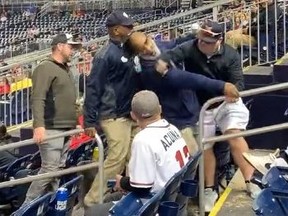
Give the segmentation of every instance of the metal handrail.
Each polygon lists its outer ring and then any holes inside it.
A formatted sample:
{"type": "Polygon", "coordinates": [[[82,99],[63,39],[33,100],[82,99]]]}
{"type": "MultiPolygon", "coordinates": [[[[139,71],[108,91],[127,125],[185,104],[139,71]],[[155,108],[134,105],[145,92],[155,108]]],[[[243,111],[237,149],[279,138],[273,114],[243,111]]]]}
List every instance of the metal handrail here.
{"type": "MultiPolygon", "coordinates": [[[[61,170],[54,172],[49,172],[47,173],[34,176],[31,176],[19,179],[12,180],[5,182],[0,183],[0,188],[9,187],[30,182],[37,180],[41,180],[46,178],[59,177],[65,175],[82,171],[90,169],[97,167],[99,167],[98,171],[100,180],[99,181],[99,191],[100,195],[99,199],[99,203],[103,203],[104,187],[104,148],[103,143],[99,135],[97,134],[96,133],[95,138],[97,142],[99,151],[99,161],[97,164],[96,162],[80,166],[70,168],[61,170]]],[[[35,141],[32,139],[28,139],[30,140],[26,140],[22,141],[1,146],[0,151],[2,151],[30,145],[35,144],[35,141]]],[[[83,132],[83,129],[76,129],[53,135],[49,136],[44,139],[44,141],[48,141],[51,140],[65,136],[68,136],[76,134],[83,132]]]]}
{"type": "MultiPolygon", "coordinates": [[[[288,128],[288,123],[273,125],[261,128],[248,130],[246,131],[233,134],[226,135],[216,136],[209,138],[203,138],[204,130],[204,115],[206,110],[213,104],[225,100],[225,97],[221,96],[222,97],[217,97],[209,100],[203,105],[200,112],[199,121],[199,134],[198,141],[200,146],[200,150],[203,151],[204,149],[204,143],[220,141],[226,140],[237,137],[242,137],[254,135],[262,133],[275,131],[288,128]]],[[[240,96],[245,97],[265,93],[280,90],[288,89],[288,82],[264,87],[262,87],[253,89],[240,92],[240,96]]],[[[202,154],[199,163],[199,200],[200,216],[205,216],[204,203],[204,180],[205,182],[204,173],[204,158],[202,154]]]]}
{"type": "MultiPolygon", "coordinates": [[[[206,5],[184,12],[170,16],[163,19],[157,20],[144,24],[135,27],[135,30],[141,30],[165,23],[166,23],[175,19],[177,19],[194,14],[200,12],[214,8],[228,3],[233,2],[233,0],[219,0],[221,1],[217,1],[214,3],[206,5]]],[[[45,49],[44,51],[43,49],[43,54],[35,56],[32,56],[26,59],[24,59],[16,63],[13,63],[9,65],[2,67],[0,67],[0,72],[11,69],[16,66],[20,64],[26,64],[35,61],[41,60],[51,54],[51,49],[45,49]]],[[[88,46],[96,43],[101,42],[108,40],[108,35],[94,39],[84,44],[84,46],[88,46]]]]}

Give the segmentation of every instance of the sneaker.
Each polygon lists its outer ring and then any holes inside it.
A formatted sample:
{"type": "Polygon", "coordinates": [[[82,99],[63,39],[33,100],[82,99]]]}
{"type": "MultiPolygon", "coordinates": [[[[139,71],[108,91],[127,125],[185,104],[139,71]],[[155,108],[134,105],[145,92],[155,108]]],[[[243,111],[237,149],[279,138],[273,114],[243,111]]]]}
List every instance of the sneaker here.
{"type": "Polygon", "coordinates": [[[206,188],[204,192],[204,202],[205,212],[210,212],[214,206],[216,201],[217,201],[218,197],[218,195],[216,191],[210,188],[206,188]]]}
{"type": "Polygon", "coordinates": [[[280,150],[278,149],[273,153],[271,153],[263,156],[255,155],[252,153],[243,153],[244,158],[257,170],[264,175],[267,173],[269,169],[266,165],[269,164],[269,165],[273,163],[278,155],[279,155],[280,150]]]}
{"type": "Polygon", "coordinates": [[[246,185],[247,192],[252,199],[254,199],[258,196],[261,191],[261,189],[258,185],[251,182],[247,182],[246,185]]]}

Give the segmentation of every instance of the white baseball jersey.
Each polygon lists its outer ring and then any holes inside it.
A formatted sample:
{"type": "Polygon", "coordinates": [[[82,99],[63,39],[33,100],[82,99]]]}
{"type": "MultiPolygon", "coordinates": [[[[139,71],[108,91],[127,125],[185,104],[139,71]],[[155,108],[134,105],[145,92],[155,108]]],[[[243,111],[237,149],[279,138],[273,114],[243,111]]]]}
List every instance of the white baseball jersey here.
{"type": "Polygon", "coordinates": [[[131,186],[141,188],[147,188],[152,187],[151,192],[156,192],[163,188],[170,178],[184,166],[188,162],[189,156],[189,152],[185,142],[181,135],[180,131],[173,125],[162,119],[149,125],[135,136],[132,145],[131,158],[129,162],[129,173],[131,186]]]}

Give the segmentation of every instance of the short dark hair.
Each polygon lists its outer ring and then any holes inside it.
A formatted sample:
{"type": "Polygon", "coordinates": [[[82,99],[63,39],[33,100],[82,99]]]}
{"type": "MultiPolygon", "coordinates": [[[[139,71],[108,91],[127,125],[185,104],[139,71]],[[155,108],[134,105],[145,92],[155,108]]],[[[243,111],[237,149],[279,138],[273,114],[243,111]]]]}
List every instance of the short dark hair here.
{"type": "Polygon", "coordinates": [[[7,127],[4,125],[0,125],[0,137],[1,137],[7,134],[7,127]]]}

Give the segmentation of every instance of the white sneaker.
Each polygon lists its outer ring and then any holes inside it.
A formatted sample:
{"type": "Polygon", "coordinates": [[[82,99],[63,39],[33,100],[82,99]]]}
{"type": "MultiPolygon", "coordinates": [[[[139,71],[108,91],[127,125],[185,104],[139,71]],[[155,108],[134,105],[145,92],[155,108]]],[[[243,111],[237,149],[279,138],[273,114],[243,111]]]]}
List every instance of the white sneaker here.
{"type": "Polygon", "coordinates": [[[264,165],[268,164],[272,164],[275,160],[276,158],[279,154],[280,150],[279,149],[275,149],[277,150],[273,153],[268,154],[263,156],[254,155],[252,151],[252,153],[247,152],[243,153],[244,158],[256,169],[261,173],[264,175],[268,172],[269,168],[268,168],[264,165]]]}
{"type": "Polygon", "coordinates": [[[204,192],[204,202],[205,212],[210,212],[214,206],[214,205],[218,198],[218,195],[216,191],[211,189],[212,188],[206,188],[204,192]]]}
{"type": "Polygon", "coordinates": [[[247,182],[246,185],[247,192],[252,199],[254,199],[258,196],[261,191],[261,188],[257,185],[251,182],[247,182]]]}

